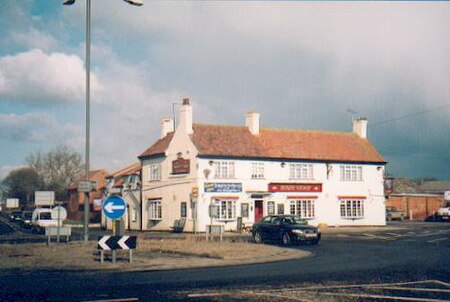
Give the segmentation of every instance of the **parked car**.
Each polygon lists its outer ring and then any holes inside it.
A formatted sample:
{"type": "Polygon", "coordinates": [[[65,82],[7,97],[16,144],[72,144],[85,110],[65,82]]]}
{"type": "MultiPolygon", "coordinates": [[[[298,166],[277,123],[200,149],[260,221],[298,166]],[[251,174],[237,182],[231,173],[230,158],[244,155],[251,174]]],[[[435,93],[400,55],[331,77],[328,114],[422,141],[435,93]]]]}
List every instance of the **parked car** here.
{"type": "Polygon", "coordinates": [[[321,237],[320,229],[316,227],[308,225],[306,220],[294,215],[271,215],[265,217],[259,222],[254,224],[252,228],[252,234],[256,243],[271,242],[279,242],[285,245],[289,245],[302,242],[309,242],[317,245],[321,237]]]}
{"type": "Polygon", "coordinates": [[[439,208],[436,214],[436,217],[438,221],[450,221],[450,202],[446,202],[448,203],[443,207],[439,208]]]}
{"type": "Polygon", "coordinates": [[[34,210],[32,214],[32,218],[31,222],[32,230],[39,233],[43,231],[47,227],[56,227],[57,225],[57,221],[52,219],[51,214],[52,210],[51,209],[43,208],[39,208],[34,210]]]}
{"type": "Polygon", "coordinates": [[[9,216],[9,221],[12,222],[19,222],[21,219],[22,215],[22,211],[12,211],[9,216]]]}
{"type": "Polygon", "coordinates": [[[21,219],[21,223],[20,221],[21,227],[26,228],[31,228],[32,224],[31,225],[32,219],[32,213],[34,212],[28,211],[24,211],[22,214],[21,219]]]}
{"type": "Polygon", "coordinates": [[[398,220],[403,221],[407,216],[407,211],[403,211],[397,210],[397,208],[393,206],[386,206],[386,220],[390,221],[394,220],[398,220]]]}

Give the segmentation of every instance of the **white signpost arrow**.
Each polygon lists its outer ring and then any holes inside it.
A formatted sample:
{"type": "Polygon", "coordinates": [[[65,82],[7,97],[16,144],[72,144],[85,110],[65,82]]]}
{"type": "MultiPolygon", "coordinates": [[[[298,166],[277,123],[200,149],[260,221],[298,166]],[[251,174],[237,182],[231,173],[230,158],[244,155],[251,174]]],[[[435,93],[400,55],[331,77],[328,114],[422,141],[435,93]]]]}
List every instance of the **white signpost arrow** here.
{"type": "Polygon", "coordinates": [[[125,206],[123,205],[114,205],[114,203],[112,202],[107,203],[104,207],[104,209],[109,213],[113,213],[117,210],[124,210],[125,208],[125,206]]]}

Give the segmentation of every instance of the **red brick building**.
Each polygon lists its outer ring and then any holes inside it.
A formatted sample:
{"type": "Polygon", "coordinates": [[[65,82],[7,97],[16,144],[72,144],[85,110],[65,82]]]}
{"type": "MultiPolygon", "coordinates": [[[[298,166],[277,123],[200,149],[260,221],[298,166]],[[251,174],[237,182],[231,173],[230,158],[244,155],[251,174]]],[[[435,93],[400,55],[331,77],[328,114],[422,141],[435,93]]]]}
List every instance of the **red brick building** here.
{"type": "Polygon", "coordinates": [[[406,211],[408,214],[408,218],[412,220],[425,220],[432,219],[434,215],[443,203],[443,194],[438,194],[426,193],[422,192],[416,183],[409,179],[402,179],[398,178],[393,180],[392,192],[386,195],[386,206],[393,206],[400,211],[406,211]]]}
{"type": "MultiPolygon", "coordinates": [[[[101,212],[101,206],[102,194],[100,188],[105,187],[105,178],[109,173],[101,168],[100,170],[90,171],[89,174],[89,180],[97,182],[97,190],[89,194],[90,210],[90,221],[95,222],[100,222],[101,212]]],[[[83,192],[78,192],[77,183],[71,183],[68,189],[69,193],[69,198],[67,206],[68,219],[75,220],[82,220],[83,215],[84,211],[84,204],[85,198],[83,192]]]]}

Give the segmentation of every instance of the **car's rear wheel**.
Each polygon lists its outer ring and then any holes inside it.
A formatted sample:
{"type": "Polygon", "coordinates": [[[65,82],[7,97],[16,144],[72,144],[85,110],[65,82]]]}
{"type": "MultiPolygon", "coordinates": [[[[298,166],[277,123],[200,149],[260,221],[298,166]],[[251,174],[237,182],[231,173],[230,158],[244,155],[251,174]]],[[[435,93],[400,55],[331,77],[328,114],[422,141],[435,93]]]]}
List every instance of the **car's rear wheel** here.
{"type": "Polygon", "coordinates": [[[263,240],[260,232],[258,231],[256,231],[253,236],[254,238],[255,243],[259,244],[263,243],[263,240]]]}
{"type": "Polygon", "coordinates": [[[282,236],[282,244],[287,246],[291,244],[291,238],[289,234],[288,233],[284,233],[282,236]]]}

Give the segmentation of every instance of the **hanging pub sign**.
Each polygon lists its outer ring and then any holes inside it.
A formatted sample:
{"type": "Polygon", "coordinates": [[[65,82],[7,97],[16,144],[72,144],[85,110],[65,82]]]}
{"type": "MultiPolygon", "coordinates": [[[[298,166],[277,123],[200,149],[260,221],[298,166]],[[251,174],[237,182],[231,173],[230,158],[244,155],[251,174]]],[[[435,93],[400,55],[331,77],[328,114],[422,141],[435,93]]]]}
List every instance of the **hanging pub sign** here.
{"type": "Polygon", "coordinates": [[[179,159],[172,161],[172,174],[189,174],[190,172],[190,160],[188,159],[179,158],[179,159]]]}
{"type": "Polygon", "coordinates": [[[205,183],[205,185],[204,189],[206,193],[238,193],[242,192],[242,183],[205,183]]]}
{"type": "Polygon", "coordinates": [[[268,191],[271,192],[322,192],[322,184],[312,184],[284,183],[269,183],[268,187],[268,191]]]}

